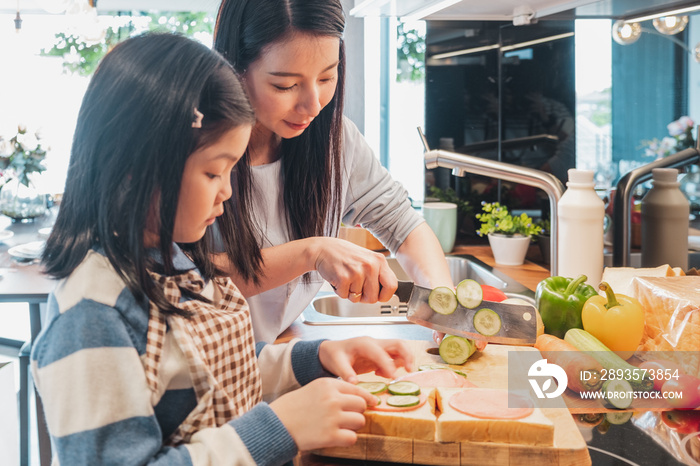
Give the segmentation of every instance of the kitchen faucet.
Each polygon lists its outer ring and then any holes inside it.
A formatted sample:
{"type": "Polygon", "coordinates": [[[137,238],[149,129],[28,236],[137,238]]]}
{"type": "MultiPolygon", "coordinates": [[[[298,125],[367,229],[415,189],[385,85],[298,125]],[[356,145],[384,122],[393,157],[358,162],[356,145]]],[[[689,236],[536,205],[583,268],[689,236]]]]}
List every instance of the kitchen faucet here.
{"type": "Polygon", "coordinates": [[[558,246],[557,235],[557,204],[564,191],[564,187],[560,180],[550,173],[535,169],[444,150],[430,150],[422,130],[418,126],[418,131],[425,148],[424,156],[426,168],[431,169],[438,167],[451,168],[454,175],[462,177],[469,173],[510,181],[542,189],[548,195],[551,214],[550,249],[550,269],[552,277],[557,275],[558,246]]]}
{"type": "MultiPolygon", "coordinates": [[[[696,133],[699,135],[695,148],[687,148],[677,153],[637,168],[625,174],[618,182],[613,207],[613,247],[612,266],[617,267],[630,267],[630,245],[631,229],[630,225],[631,213],[631,199],[634,188],[639,184],[650,179],[654,168],[681,168],[687,165],[700,161],[700,133],[696,133]]],[[[700,125],[697,130],[700,131],[700,125]]]]}

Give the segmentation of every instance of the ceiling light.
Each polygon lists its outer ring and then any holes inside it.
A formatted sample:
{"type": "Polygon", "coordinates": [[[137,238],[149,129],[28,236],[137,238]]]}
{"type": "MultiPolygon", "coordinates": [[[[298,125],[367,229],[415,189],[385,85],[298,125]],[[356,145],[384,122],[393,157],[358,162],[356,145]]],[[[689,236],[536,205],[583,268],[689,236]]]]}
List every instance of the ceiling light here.
{"type": "Polygon", "coordinates": [[[442,0],[427,5],[418,9],[407,15],[400,18],[400,22],[410,22],[422,19],[428,16],[444,9],[455,4],[460,2],[462,0],[442,0]]]}
{"type": "Polygon", "coordinates": [[[546,37],[529,41],[523,42],[501,47],[501,51],[507,51],[519,48],[527,47],[533,45],[549,42],[556,40],[562,39],[573,36],[575,32],[570,32],[546,37]]]}
{"type": "Polygon", "coordinates": [[[20,15],[20,4],[19,0],[17,0],[17,5],[16,16],[14,20],[15,29],[16,33],[20,33],[22,25],[22,19],[20,15]]]}
{"type": "Polygon", "coordinates": [[[436,59],[441,59],[450,58],[456,56],[471,54],[500,48],[498,44],[494,44],[492,45],[484,46],[465,49],[433,55],[429,58],[436,59]]]}
{"type": "Polygon", "coordinates": [[[652,19],[666,16],[681,15],[694,11],[700,10],[700,5],[696,5],[694,6],[686,7],[662,12],[658,13],[650,14],[642,16],[630,18],[624,21],[631,22],[640,22],[652,19]]]}
{"type": "Polygon", "coordinates": [[[688,16],[678,16],[672,15],[653,19],[653,25],[657,31],[663,34],[672,35],[682,32],[686,27],[688,23],[688,16]]]}
{"type": "Polygon", "coordinates": [[[613,23],[612,33],[612,37],[619,45],[628,45],[634,43],[641,37],[642,29],[639,23],[635,22],[630,23],[625,21],[620,20],[613,23]]]}
{"type": "Polygon", "coordinates": [[[22,20],[19,10],[16,12],[16,16],[14,20],[15,27],[16,33],[20,33],[23,20],[22,20]]]}
{"type": "Polygon", "coordinates": [[[574,36],[574,32],[570,32],[561,34],[549,36],[543,38],[522,42],[501,47],[499,44],[495,44],[448,52],[434,55],[429,58],[433,59],[439,59],[450,58],[456,56],[471,54],[495,49],[499,49],[503,52],[529,46],[539,44],[574,36]]]}

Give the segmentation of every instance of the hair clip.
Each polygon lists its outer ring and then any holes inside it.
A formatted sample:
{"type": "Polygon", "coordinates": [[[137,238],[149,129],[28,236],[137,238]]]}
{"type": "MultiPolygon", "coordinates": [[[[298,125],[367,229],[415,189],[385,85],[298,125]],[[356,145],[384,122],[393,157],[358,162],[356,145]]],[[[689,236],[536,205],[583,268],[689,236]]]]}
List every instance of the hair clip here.
{"type": "Polygon", "coordinates": [[[194,108],[194,112],[195,118],[193,122],[192,123],[192,128],[202,128],[202,122],[204,115],[196,108],[194,108]]]}

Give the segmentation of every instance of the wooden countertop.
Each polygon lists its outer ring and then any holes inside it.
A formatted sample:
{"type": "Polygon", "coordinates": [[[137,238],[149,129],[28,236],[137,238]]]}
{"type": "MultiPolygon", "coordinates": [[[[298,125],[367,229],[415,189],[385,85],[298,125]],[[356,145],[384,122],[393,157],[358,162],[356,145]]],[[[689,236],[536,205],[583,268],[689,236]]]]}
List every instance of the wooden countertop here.
{"type": "MultiPolygon", "coordinates": [[[[309,340],[325,338],[330,339],[341,339],[364,335],[379,338],[399,338],[415,340],[432,339],[432,330],[413,324],[353,325],[306,325],[298,319],[276,340],[277,343],[286,342],[294,338],[309,340]]],[[[511,277],[530,289],[534,291],[539,282],[550,275],[549,270],[529,259],[521,266],[508,266],[496,265],[489,246],[465,246],[459,245],[453,250],[452,254],[465,254],[473,256],[497,270],[511,277]]],[[[534,260],[538,258],[535,248],[531,248],[528,257],[534,260]]]]}

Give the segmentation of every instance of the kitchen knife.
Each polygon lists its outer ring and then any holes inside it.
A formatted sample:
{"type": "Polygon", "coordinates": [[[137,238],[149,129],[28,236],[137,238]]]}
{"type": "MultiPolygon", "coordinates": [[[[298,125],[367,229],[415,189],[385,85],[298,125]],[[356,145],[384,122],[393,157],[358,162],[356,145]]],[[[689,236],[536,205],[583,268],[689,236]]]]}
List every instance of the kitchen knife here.
{"type": "Polygon", "coordinates": [[[409,281],[400,280],[395,293],[401,302],[407,303],[408,308],[407,319],[412,322],[447,334],[462,336],[466,338],[502,344],[534,346],[537,334],[537,321],[534,306],[522,304],[511,304],[487,301],[483,301],[480,305],[472,309],[466,308],[458,304],[454,313],[447,315],[436,313],[427,302],[432,289],[419,286],[409,281]],[[475,329],[473,321],[475,313],[484,308],[490,309],[498,314],[501,320],[501,327],[496,334],[489,336],[483,335],[475,329]]]}

